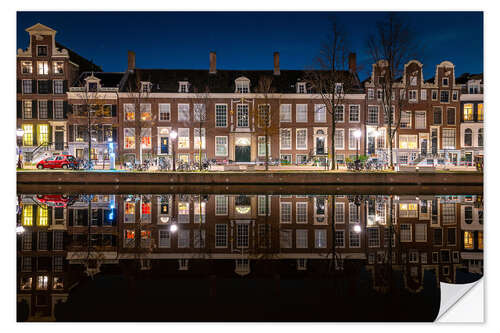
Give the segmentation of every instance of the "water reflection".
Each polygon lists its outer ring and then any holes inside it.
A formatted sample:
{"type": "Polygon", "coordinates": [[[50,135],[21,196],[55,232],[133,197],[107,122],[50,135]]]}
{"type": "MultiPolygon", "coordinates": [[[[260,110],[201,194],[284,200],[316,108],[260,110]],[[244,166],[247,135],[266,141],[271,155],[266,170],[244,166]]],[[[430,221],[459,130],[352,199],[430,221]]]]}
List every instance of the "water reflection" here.
{"type": "Polygon", "coordinates": [[[248,195],[152,194],[62,195],[24,194],[18,196],[18,320],[99,321],[315,321],[433,321],[439,310],[439,282],[466,283],[477,280],[483,273],[483,212],[481,196],[313,195],[248,195]]]}

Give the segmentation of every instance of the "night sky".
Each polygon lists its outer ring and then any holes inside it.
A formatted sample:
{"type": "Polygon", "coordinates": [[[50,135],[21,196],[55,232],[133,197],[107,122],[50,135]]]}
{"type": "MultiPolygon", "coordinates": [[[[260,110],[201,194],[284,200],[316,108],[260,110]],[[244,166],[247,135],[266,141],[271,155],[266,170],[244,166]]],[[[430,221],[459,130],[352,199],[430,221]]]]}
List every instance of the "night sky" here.
{"type": "MultiPolygon", "coordinates": [[[[57,30],[56,40],[99,65],[107,72],[125,71],[127,64],[127,50],[134,50],[136,54],[136,66],[140,68],[209,69],[209,51],[217,51],[217,69],[273,69],[273,51],[280,51],[280,69],[305,69],[310,67],[318,53],[321,43],[325,40],[330,18],[334,16],[344,25],[349,35],[351,50],[357,53],[357,60],[364,68],[360,75],[362,79],[367,77],[371,62],[366,49],[366,40],[369,32],[373,30],[377,21],[382,20],[386,12],[163,12],[17,12],[17,48],[26,48],[29,43],[28,34],[24,29],[39,22],[57,30]]],[[[424,79],[434,76],[435,66],[445,59],[455,63],[457,76],[465,72],[478,73],[483,71],[483,12],[401,12],[402,18],[409,23],[416,35],[418,42],[425,47],[419,60],[424,64],[424,79]]]]}

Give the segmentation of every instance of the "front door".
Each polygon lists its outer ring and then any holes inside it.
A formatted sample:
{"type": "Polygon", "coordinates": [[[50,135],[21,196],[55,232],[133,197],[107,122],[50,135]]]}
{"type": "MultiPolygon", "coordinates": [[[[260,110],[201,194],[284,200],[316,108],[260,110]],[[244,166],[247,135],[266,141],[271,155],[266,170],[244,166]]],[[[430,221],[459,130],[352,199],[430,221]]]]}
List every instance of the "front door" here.
{"type": "Polygon", "coordinates": [[[250,146],[244,146],[236,145],[235,148],[235,158],[236,162],[250,162],[251,157],[250,146]]]}
{"type": "Polygon", "coordinates": [[[427,153],[427,139],[425,138],[421,140],[421,154],[425,156],[427,153]]]}
{"type": "Polygon", "coordinates": [[[55,150],[63,150],[64,148],[64,132],[62,131],[56,131],[55,134],[55,150]]]}
{"type": "Polygon", "coordinates": [[[160,145],[161,143],[160,149],[160,153],[163,154],[168,154],[169,152],[169,138],[167,137],[161,137],[160,140],[160,145]]]}
{"type": "Polygon", "coordinates": [[[325,153],[325,142],[324,137],[316,137],[316,153],[317,155],[321,155],[325,153]]]}

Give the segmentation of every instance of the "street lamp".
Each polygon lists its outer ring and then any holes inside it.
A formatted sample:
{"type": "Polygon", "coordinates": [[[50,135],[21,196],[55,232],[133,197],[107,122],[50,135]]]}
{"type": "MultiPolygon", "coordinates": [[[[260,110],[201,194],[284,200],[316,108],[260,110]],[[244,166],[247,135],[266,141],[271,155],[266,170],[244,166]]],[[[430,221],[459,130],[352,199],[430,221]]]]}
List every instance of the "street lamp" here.
{"type": "Polygon", "coordinates": [[[358,162],[359,158],[359,144],[361,133],[361,131],[360,130],[356,130],[353,134],[356,138],[357,142],[356,147],[357,151],[356,149],[356,159],[358,162]]]}
{"type": "Polygon", "coordinates": [[[172,153],[173,167],[173,171],[176,171],[176,167],[175,152],[175,146],[174,142],[177,137],[177,132],[175,131],[171,131],[170,134],[171,143],[172,147],[172,153]]]}

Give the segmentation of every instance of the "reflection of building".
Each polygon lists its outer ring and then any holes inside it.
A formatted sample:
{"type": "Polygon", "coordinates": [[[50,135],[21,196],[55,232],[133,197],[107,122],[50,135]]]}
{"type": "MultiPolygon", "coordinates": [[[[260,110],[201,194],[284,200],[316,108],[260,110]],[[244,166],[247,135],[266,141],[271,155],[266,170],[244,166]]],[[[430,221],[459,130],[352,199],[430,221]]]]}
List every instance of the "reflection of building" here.
{"type": "Polygon", "coordinates": [[[435,281],[460,282],[457,272],[483,273],[477,266],[482,262],[482,210],[477,207],[476,196],[390,196],[253,195],[99,195],[70,198],[53,196],[24,196],[20,222],[27,230],[19,239],[18,298],[30,300],[32,317],[42,310],[44,315],[52,315],[51,305],[66,294],[69,286],[79,281],[83,274],[94,276],[108,267],[117,267],[121,263],[133,270],[174,277],[191,276],[257,277],[263,274],[290,276],[304,274],[312,278],[316,274],[332,273],[351,276],[365,270],[369,273],[372,287],[379,291],[387,291],[388,283],[386,271],[388,267],[402,276],[406,290],[414,292],[422,291],[424,278],[430,271],[435,281]],[[391,252],[389,248],[391,224],[394,231],[391,252]],[[336,259],[332,267],[332,253],[336,259]]]}
{"type": "Polygon", "coordinates": [[[39,23],[26,29],[29,34],[30,43],[27,49],[19,49],[17,53],[17,127],[24,132],[19,143],[26,161],[37,161],[54,153],[68,152],[68,137],[67,114],[68,109],[66,93],[69,87],[82,71],[92,70],[95,65],[55,41],[56,31],[39,23]]]}

